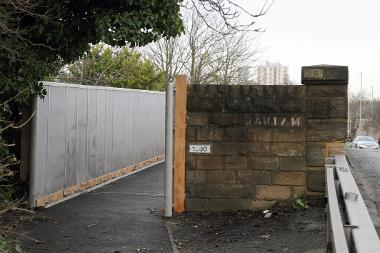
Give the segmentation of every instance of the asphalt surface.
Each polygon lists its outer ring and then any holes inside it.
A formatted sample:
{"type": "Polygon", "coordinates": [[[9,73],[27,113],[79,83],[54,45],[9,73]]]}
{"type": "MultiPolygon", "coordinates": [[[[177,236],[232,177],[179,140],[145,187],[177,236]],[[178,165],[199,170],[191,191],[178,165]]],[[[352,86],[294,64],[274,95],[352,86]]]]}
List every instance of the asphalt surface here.
{"type": "Polygon", "coordinates": [[[380,234],[380,215],[379,217],[380,209],[380,150],[370,150],[349,148],[347,151],[347,156],[351,166],[352,166],[352,172],[355,179],[360,190],[369,212],[372,219],[377,230],[380,234]]]}
{"type": "Polygon", "coordinates": [[[34,240],[24,240],[24,247],[27,252],[35,253],[40,252],[105,252],[109,253],[126,252],[172,252],[172,246],[161,213],[163,205],[164,175],[164,163],[160,164],[114,182],[92,192],[84,194],[52,207],[38,211],[38,217],[24,227],[23,232],[34,240]],[[42,243],[36,243],[37,239],[42,243]]]}
{"type": "Polygon", "coordinates": [[[177,215],[172,219],[168,220],[163,219],[161,213],[163,201],[164,164],[160,164],[107,185],[92,192],[84,194],[49,208],[37,211],[37,216],[30,222],[26,223],[20,233],[26,236],[23,240],[23,247],[28,253],[51,252],[99,253],[150,252],[198,253],[215,252],[231,253],[250,252],[269,252],[320,253],[325,252],[326,244],[326,221],[324,205],[318,202],[308,209],[295,209],[288,207],[271,208],[272,216],[266,219],[261,211],[253,212],[215,213],[188,213],[177,215]]]}

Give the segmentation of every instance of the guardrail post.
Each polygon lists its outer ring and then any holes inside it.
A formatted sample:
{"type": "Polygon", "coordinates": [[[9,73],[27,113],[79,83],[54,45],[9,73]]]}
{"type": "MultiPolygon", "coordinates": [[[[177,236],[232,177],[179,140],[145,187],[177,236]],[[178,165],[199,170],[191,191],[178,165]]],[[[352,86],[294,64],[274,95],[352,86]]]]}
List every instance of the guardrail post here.
{"type": "Polygon", "coordinates": [[[335,253],[352,252],[359,253],[380,252],[380,242],[378,236],[360,192],[350,171],[345,155],[335,155],[335,159],[326,158],[326,191],[328,199],[327,204],[327,219],[328,229],[327,233],[328,249],[335,253]]]}

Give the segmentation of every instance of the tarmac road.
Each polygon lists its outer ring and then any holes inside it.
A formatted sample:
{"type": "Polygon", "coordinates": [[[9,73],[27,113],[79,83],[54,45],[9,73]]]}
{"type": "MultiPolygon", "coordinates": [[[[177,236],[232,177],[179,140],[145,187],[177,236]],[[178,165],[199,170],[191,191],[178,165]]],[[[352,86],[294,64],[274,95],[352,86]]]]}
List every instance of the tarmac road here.
{"type": "Polygon", "coordinates": [[[379,183],[380,185],[380,154],[379,150],[371,150],[361,149],[349,148],[347,154],[349,159],[352,164],[356,168],[360,170],[368,176],[371,177],[375,178],[379,183]]]}
{"type": "Polygon", "coordinates": [[[380,209],[380,150],[373,150],[359,149],[349,148],[347,151],[347,156],[350,163],[352,167],[352,171],[361,193],[366,204],[371,217],[379,234],[380,232],[380,215],[379,217],[380,209]]]}
{"type": "Polygon", "coordinates": [[[29,236],[44,243],[35,243],[27,239],[23,245],[28,253],[47,252],[73,252],[77,253],[94,252],[120,253],[125,252],[172,252],[172,247],[161,214],[163,203],[164,162],[143,171],[121,179],[89,193],[84,194],[52,207],[38,211],[38,218],[34,219],[32,223],[25,226],[22,232],[29,236]]]}

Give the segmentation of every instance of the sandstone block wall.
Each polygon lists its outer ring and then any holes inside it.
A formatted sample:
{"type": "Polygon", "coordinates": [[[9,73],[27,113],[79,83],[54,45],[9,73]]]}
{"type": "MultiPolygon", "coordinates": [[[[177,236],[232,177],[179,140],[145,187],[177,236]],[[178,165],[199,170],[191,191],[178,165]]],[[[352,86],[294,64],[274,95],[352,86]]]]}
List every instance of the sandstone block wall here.
{"type": "Polygon", "coordinates": [[[243,86],[203,85],[192,85],[188,87],[187,99],[186,153],[185,202],[187,211],[225,211],[258,209],[269,207],[278,201],[288,201],[295,196],[312,195],[323,196],[324,188],[324,158],[327,144],[333,142],[341,142],[345,140],[346,134],[347,102],[347,85],[337,84],[321,85],[316,82],[307,85],[271,86],[247,85],[243,86]],[[195,144],[205,144],[211,147],[210,153],[195,153],[190,151],[188,147],[195,144]]]}

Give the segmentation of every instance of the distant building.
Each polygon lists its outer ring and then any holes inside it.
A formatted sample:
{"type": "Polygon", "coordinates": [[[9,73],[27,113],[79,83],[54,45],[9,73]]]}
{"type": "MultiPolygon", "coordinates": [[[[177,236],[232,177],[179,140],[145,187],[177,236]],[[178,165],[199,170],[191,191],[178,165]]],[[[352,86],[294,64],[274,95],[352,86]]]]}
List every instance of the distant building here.
{"type": "Polygon", "coordinates": [[[273,63],[267,62],[266,65],[261,65],[257,67],[256,76],[256,78],[257,84],[262,85],[288,85],[289,83],[288,66],[283,66],[279,63],[273,63]]]}

